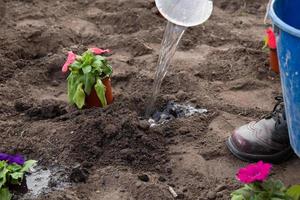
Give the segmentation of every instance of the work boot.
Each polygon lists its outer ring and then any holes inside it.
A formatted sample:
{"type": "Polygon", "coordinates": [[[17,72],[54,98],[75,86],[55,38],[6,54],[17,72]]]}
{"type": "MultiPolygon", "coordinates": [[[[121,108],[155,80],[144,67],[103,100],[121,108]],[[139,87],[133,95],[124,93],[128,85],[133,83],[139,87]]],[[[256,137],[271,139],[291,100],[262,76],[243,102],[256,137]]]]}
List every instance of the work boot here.
{"type": "Polygon", "coordinates": [[[282,97],[276,97],[277,102],[271,114],[261,120],[257,122],[251,122],[234,130],[234,132],[227,140],[226,144],[230,151],[237,157],[242,160],[250,162],[255,162],[261,160],[267,162],[275,163],[279,163],[288,159],[293,153],[292,149],[290,145],[287,125],[285,111],[282,97]]]}

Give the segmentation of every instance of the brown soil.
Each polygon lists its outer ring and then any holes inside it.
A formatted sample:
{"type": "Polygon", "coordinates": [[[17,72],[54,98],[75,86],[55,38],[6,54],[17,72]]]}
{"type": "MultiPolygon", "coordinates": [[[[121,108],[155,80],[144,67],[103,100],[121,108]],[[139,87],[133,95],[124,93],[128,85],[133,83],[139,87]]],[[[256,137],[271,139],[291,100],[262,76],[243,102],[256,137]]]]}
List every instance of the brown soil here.
{"type": "MultiPolygon", "coordinates": [[[[153,0],[78,0],[74,1],[18,0],[0,0],[0,131],[0,152],[21,153],[47,167],[62,167],[72,183],[70,187],[41,195],[35,199],[62,200],[83,200],[163,200],[174,199],[167,189],[169,185],[179,194],[178,198],[191,200],[210,199],[229,199],[230,192],[239,185],[235,179],[235,173],[238,168],[247,164],[233,157],[226,148],[224,142],[235,127],[256,119],[269,112],[272,108],[274,97],[280,93],[280,84],[279,77],[268,70],[268,54],[262,50],[262,40],[264,33],[263,17],[267,0],[216,0],[213,15],[204,25],[191,28],[186,32],[163,84],[157,107],[161,107],[171,100],[208,109],[207,114],[177,119],[159,127],[151,128],[143,118],[148,99],[151,94],[153,79],[165,22],[158,13],[153,0]],[[113,52],[109,59],[115,71],[112,80],[115,102],[107,108],[79,110],[68,105],[66,95],[66,77],[60,72],[67,51],[71,50],[80,53],[90,46],[110,48],[113,52]],[[149,179],[147,183],[138,179],[147,175],[149,179]]],[[[295,183],[300,179],[299,160],[295,158],[274,168],[275,176],[282,179],[287,184],[295,183]]]]}

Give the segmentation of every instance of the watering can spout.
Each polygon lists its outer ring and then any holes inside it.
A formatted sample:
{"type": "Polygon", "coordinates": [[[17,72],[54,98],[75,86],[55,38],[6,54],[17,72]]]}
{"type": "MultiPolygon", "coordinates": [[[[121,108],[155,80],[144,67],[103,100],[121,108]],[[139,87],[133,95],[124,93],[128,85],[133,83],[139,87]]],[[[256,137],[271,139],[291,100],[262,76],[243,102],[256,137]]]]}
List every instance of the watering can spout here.
{"type": "Polygon", "coordinates": [[[188,27],[199,25],[205,22],[210,16],[212,12],[213,8],[213,2],[210,0],[155,0],[156,4],[157,7],[161,14],[169,21],[177,25],[188,27]]]}

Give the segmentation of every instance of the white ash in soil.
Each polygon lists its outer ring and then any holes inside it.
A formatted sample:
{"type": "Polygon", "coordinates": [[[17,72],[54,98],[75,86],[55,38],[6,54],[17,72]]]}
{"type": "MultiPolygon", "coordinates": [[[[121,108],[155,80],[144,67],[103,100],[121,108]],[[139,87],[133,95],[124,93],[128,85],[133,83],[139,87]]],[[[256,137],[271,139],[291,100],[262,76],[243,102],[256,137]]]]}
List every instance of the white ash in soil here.
{"type": "Polygon", "coordinates": [[[191,116],[195,114],[201,114],[209,112],[206,110],[208,109],[199,109],[194,107],[190,105],[185,105],[176,103],[172,101],[171,101],[161,110],[163,111],[156,111],[149,120],[148,120],[151,125],[149,126],[151,127],[159,125],[164,124],[171,120],[182,117],[187,117],[191,116]]]}

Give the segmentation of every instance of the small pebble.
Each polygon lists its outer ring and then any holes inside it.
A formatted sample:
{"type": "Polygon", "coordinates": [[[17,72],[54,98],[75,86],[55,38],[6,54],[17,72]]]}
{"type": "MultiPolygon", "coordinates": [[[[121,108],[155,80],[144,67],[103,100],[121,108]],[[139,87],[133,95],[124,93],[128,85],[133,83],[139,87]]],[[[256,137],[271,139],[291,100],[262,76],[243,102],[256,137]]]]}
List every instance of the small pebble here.
{"type": "Polygon", "coordinates": [[[207,196],[209,200],[213,200],[216,199],[216,193],[212,191],[210,191],[207,196]]]}
{"type": "Polygon", "coordinates": [[[190,100],[191,103],[196,103],[197,102],[197,98],[193,98],[191,99],[190,100]]]}
{"type": "Polygon", "coordinates": [[[161,182],[166,182],[166,179],[162,176],[161,176],[157,179],[161,182]]]}
{"type": "Polygon", "coordinates": [[[172,172],[172,168],[168,167],[167,166],[166,171],[168,174],[172,174],[173,170],[172,172]]]}
{"type": "Polygon", "coordinates": [[[75,163],[73,167],[73,169],[77,169],[81,167],[81,164],[79,163],[75,163]]]}
{"type": "Polygon", "coordinates": [[[142,184],[141,182],[137,182],[136,185],[137,188],[139,188],[143,185],[142,184]]]}
{"type": "Polygon", "coordinates": [[[120,193],[121,191],[123,193],[127,191],[124,189],[120,189],[120,193]]]}
{"type": "Polygon", "coordinates": [[[186,127],[180,127],[178,130],[178,131],[181,135],[185,135],[190,132],[188,128],[186,127]]]}
{"type": "Polygon", "coordinates": [[[217,197],[219,198],[223,197],[223,193],[219,192],[218,194],[217,192],[217,197]]]}
{"type": "Polygon", "coordinates": [[[168,185],[174,188],[175,186],[175,184],[171,183],[168,185]]]}
{"type": "Polygon", "coordinates": [[[181,193],[177,195],[176,199],[184,199],[185,197],[185,195],[181,193]]]}
{"type": "Polygon", "coordinates": [[[139,123],[138,127],[139,125],[139,129],[140,128],[143,130],[148,130],[150,127],[150,123],[149,122],[145,120],[141,120],[139,123]]]}
{"type": "Polygon", "coordinates": [[[149,175],[143,174],[141,175],[138,176],[138,177],[141,181],[146,182],[148,182],[150,180],[148,176],[149,175]]]}
{"type": "Polygon", "coordinates": [[[55,80],[54,79],[51,83],[51,85],[55,87],[59,86],[59,82],[55,80]]]}
{"type": "Polygon", "coordinates": [[[226,185],[220,184],[222,185],[217,186],[216,188],[216,192],[219,192],[225,190],[227,188],[226,185]]]}

